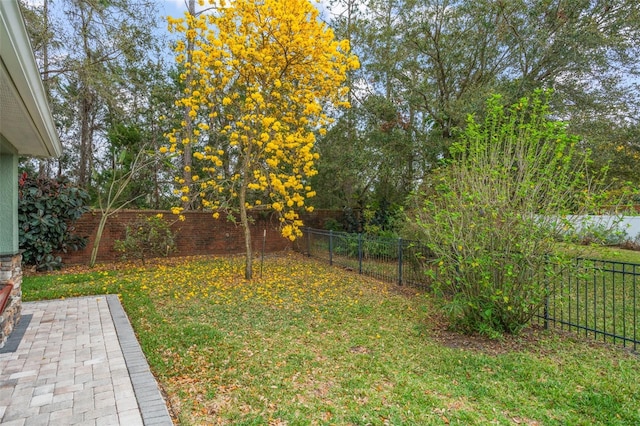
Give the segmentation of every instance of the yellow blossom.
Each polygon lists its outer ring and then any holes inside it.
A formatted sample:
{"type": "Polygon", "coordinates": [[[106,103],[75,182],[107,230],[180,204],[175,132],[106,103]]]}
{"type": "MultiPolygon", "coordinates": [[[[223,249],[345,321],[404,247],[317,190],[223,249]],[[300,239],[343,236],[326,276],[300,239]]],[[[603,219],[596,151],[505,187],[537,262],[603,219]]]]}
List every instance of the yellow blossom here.
{"type": "MultiPolygon", "coordinates": [[[[346,72],[359,66],[357,57],[350,53],[349,41],[335,39],[334,32],[319,19],[319,11],[308,0],[266,1],[242,0],[224,2],[217,0],[215,10],[211,14],[192,16],[187,12],[184,18],[167,18],[169,28],[180,36],[175,45],[176,59],[183,69],[181,78],[186,88],[177,103],[188,115],[178,128],[168,133],[172,152],[181,152],[177,145],[205,146],[204,153],[196,152],[192,155],[194,161],[205,161],[197,167],[205,174],[191,179],[201,182],[196,195],[203,198],[202,206],[210,209],[232,205],[230,198],[242,193],[240,189],[249,189],[272,200],[271,205],[283,224],[283,235],[291,240],[300,235],[299,228],[302,224],[293,209],[300,207],[312,212],[312,207],[305,205],[305,200],[317,195],[306,182],[317,173],[314,163],[320,156],[313,151],[317,134],[324,135],[331,120],[325,108],[347,106],[346,72]],[[305,60],[292,60],[292,53],[305,60]],[[229,169],[239,172],[229,177],[229,169]]],[[[238,207],[246,209],[261,203],[257,200],[238,207]]],[[[190,193],[182,190],[183,197],[190,193]]]]}

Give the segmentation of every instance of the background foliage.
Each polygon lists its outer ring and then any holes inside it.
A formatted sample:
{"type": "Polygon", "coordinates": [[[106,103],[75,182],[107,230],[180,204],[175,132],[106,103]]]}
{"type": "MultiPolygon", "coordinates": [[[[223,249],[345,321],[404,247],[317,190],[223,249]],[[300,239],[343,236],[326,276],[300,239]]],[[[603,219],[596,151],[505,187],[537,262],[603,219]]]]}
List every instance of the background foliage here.
{"type": "Polygon", "coordinates": [[[407,197],[438,166],[439,160],[450,156],[449,148],[458,130],[465,127],[467,114],[474,113],[480,121],[486,112],[484,102],[493,93],[501,94],[507,103],[513,103],[537,89],[554,89],[549,108],[554,116],[567,122],[569,131],[580,138],[582,147],[592,149],[593,171],[610,164],[608,180],[616,186],[631,180],[637,187],[640,177],[632,165],[637,164],[639,119],[638,72],[639,9],[634,1],[605,2],[601,1],[529,0],[502,2],[491,1],[411,0],[335,0],[330,2],[329,15],[338,35],[349,39],[362,64],[359,70],[351,72],[353,110],[341,114],[336,125],[318,144],[321,155],[314,183],[323,206],[337,208],[362,208],[367,205],[381,205],[382,200],[407,206],[407,197]]]}
{"type": "MultiPolygon", "coordinates": [[[[609,179],[614,185],[640,184],[639,168],[633,166],[640,157],[639,71],[640,12],[634,0],[615,1],[520,0],[511,2],[431,0],[330,0],[317,5],[321,18],[335,31],[336,38],[347,40],[362,66],[347,73],[349,111],[338,107],[326,112],[334,122],[324,135],[316,132],[313,150],[321,155],[316,164],[318,172],[309,182],[317,194],[312,203],[315,207],[359,210],[381,208],[386,205],[407,206],[407,196],[418,187],[448,154],[456,131],[466,126],[466,115],[473,112],[480,120],[485,112],[484,100],[499,92],[509,104],[539,88],[554,88],[549,111],[568,123],[568,129],[580,138],[582,147],[592,149],[593,171],[609,165],[609,179]]],[[[163,3],[157,0],[103,1],[44,0],[38,3],[24,2],[23,9],[62,140],[67,149],[64,157],[57,161],[34,162],[35,171],[53,176],[63,174],[93,194],[99,194],[113,169],[113,160],[124,146],[135,151],[136,143],[157,150],[165,143],[162,135],[188,119],[184,106],[174,104],[184,95],[189,83],[180,79],[187,67],[166,60],[178,40],[160,27],[163,3]]],[[[139,185],[149,189],[147,196],[135,200],[138,207],[163,208],[176,204],[178,197],[171,191],[185,186],[173,180],[176,167],[188,182],[191,173],[202,176],[202,166],[192,164],[193,153],[186,146],[182,155],[150,165],[139,185]]],[[[200,16],[204,9],[194,0],[185,2],[192,16],[200,16]]],[[[228,136],[215,132],[216,144],[225,145],[228,136]]],[[[203,206],[191,200],[182,207],[194,210],[203,206]]],[[[132,187],[130,194],[134,198],[139,190],[132,187]]]]}

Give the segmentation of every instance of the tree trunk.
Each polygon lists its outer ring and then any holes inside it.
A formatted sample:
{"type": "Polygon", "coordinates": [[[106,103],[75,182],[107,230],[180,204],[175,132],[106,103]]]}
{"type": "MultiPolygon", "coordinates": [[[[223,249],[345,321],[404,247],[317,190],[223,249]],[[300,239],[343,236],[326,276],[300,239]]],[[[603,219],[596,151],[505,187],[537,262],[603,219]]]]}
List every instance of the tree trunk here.
{"type": "Polygon", "coordinates": [[[239,200],[240,204],[240,210],[241,224],[243,228],[245,241],[246,258],[245,261],[245,279],[249,280],[252,279],[252,252],[251,235],[250,226],[247,214],[247,209],[245,205],[246,195],[246,190],[243,186],[240,190],[239,200]]]}
{"type": "Polygon", "coordinates": [[[91,267],[95,266],[96,261],[101,239],[107,220],[109,215],[103,212],[102,214],[96,234],[92,249],[89,265],[91,267]]]}
{"type": "Polygon", "coordinates": [[[91,110],[93,106],[92,91],[90,87],[89,76],[92,59],[92,54],[89,42],[89,27],[90,17],[85,16],[83,7],[81,13],[82,25],[81,32],[83,44],[84,64],[85,65],[79,74],[79,97],[80,143],[79,152],[78,186],[87,190],[92,167],[90,159],[93,155],[93,151],[90,128],[90,118],[91,110]]]}
{"type": "MultiPolygon", "coordinates": [[[[183,151],[183,172],[184,186],[191,188],[193,182],[191,169],[192,165],[192,145],[194,141],[190,140],[189,144],[185,144],[182,149],[183,151]]],[[[189,115],[190,107],[186,106],[184,108],[184,120],[186,124],[184,128],[185,133],[189,138],[193,138],[193,121],[191,116],[189,115]]],[[[187,38],[186,48],[187,62],[192,64],[193,58],[194,42],[188,39],[187,38]]],[[[185,85],[190,88],[193,80],[193,68],[190,68],[185,81],[185,85]]],[[[195,4],[195,0],[189,0],[188,7],[188,11],[191,15],[196,16],[195,4]]],[[[193,209],[192,200],[182,202],[184,211],[193,209]]]]}
{"type": "MultiPolygon", "coordinates": [[[[52,105],[51,86],[49,76],[49,56],[48,52],[49,38],[49,19],[48,0],[44,0],[43,5],[43,24],[45,36],[43,39],[42,51],[43,57],[43,67],[41,75],[46,76],[43,80],[43,84],[47,98],[52,105]]],[[[53,160],[46,159],[41,159],[39,162],[39,177],[51,176],[50,163],[53,160]]]]}
{"type": "Polygon", "coordinates": [[[91,145],[89,128],[90,100],[90,96],[87,90],[83,90],[87,87],[83,87],[82,94],[83,92],[82,98],[80,101],[80,117],[81,123],[80,146],[80,154],[78,174],[78,185],[83,188],[88,188],[89,175],[91,172],[90,158],[93,154],[91,145]]]}
{"type": "Polygon", "coordinates": [[[245,240],[246,259],[245,260],[245,279],[249,280],[252,279],[252,258],[251,235],[250,226],[247,213],[246,198],[248,180],[252,151],[252,144],[250,140],[245,149],[241,167],[241,179],[239,191],[239,197],[241,224],[243,228],[245,240]]]}

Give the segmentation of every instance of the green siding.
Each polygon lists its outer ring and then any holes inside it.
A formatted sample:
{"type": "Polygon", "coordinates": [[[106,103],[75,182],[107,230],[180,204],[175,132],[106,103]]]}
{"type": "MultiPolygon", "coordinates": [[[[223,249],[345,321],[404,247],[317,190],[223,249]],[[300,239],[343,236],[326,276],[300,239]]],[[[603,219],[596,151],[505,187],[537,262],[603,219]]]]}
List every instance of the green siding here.
{"type": "Polygon", "coordinates": [[[8,153],[3,149],[0,158],[0,255],[13,254],[18,253],[19,249],[18,238],[18,154],[8,153]]]}

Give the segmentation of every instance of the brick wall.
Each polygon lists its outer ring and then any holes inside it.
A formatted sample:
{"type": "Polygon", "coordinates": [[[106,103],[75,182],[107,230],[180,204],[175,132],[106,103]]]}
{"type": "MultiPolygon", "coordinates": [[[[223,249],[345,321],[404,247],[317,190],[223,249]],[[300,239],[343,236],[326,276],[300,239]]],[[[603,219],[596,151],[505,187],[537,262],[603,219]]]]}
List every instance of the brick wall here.
{"type": "MultiPolygon", "coordinates": [[[[185,221],[176,221],[171,227],[176,236],[177,250],[171,256],[181,256],[219,254],[235,254],[244,252],[244,237],[242,227],[222,218],[215,220],[209,212],[185,212],[185,221]]],[[[107,262],[120,259],[121,253],[114,251],[114,241],[124,239],[127,224],[134,222],[140,216],[151,216],[162,213],[167,220],[172,222],[177,218],[168,211],[140,210],[122,210],[109,218],[104,229],[96,262],[107,262]]],[[[281,251],[291,247],[291,241],[282,237],[277,228],[279,222],[273,214],[266,212],[254,212],[252,216],[254,221],[251,232],[253,249],[257,252],[262,250],[263,234],[266,229],[266,239],[265,252],[281,251]]],[[[88,264],[101,213],[93,211],[83,215],[75,224],[75,233],[89,238],[86,248],[75,252],[59,253],[64,264],[88,264]]],[[[321,210],[306,214],[303,218],[305,225],[321,229],[328,218],[335,218],[340,212],[321,210]]]]}
{"type": "Polygon", "coordinates": [[[336,210],[317,209],[310,213],[305,213],[301,216],[305,226],[312,228],[319,229],[324,229],[325,222],[329,219],[333,219],[338,220],[343,216],[343,212],[336,210]]]}

